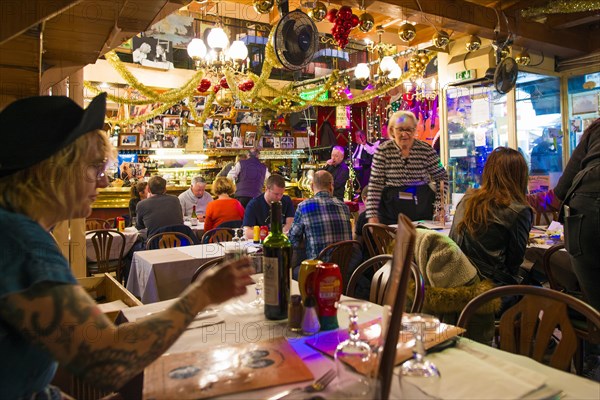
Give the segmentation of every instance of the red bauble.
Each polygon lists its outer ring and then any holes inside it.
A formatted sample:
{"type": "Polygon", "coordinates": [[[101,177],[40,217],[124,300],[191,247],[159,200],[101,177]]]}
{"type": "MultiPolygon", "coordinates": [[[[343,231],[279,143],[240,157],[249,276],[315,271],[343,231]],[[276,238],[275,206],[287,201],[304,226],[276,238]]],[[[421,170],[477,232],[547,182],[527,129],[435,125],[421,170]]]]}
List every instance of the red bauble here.
{"type": "Polygon", "coordinates": [[[226,77],[223,77],[221,78],[219,83],[221,87],[225,89],[229,88],[229,85],[228,85],[226,77]]]}
{"type": "Polygon", "coordinates": [[[357,15],[353,14],[352,13],[351,19],[351,23],[353,28],[359,25],[360,21],[360,19],[357,15]]]}
{"type": "Polygon", "coordinates": [[[347,6],[342,6],[338,12],[337,16],[340,18],[344,20],[347,20],[351,18],[352,14],[352,12],[351,7],[347,6]]]}
{"type": "Polygon", "coordinates": [[[248,80],[245,82],[246,88],[247,86],[247,91],[251,90],[252,88],[253,90],[254,85],[254,81],[252,80],[248,80]]]}
{"type": "Polygon", "coordinates": [[[207,91],[210,87],[211,86],[211,82],[209,79],[203,78],[200,83],[197,87],[197,91],[202,93],[207,91]]]}
{"type": "Polygon", "coordinates": [[[333,8],[329,10],[328,11],[325,18],[330,22],[333,23],[336,18],[338,11],[337,9],[333,8]]]}
{"type": "Polygon", "coordinates": [[[221,89],[220,84],[219,86],[218,84],[214,86],[213,89],[214,93],[216,93],[221,89]]]}

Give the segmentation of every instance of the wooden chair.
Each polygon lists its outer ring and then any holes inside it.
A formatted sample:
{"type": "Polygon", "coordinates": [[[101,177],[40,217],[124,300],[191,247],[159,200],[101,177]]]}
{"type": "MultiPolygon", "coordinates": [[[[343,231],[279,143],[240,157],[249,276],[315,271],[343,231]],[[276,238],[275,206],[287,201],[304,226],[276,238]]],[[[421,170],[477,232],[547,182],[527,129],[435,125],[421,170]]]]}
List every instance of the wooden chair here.
{"type": "Polygon", "coordinates": [[[231,241],[235,233],[234,229],[230,228],[216,228],[208,230],[204,233],[201,240],[201,244],[218,243],[227,241],[231,241]]]}
{"type": "Polygon", "coordinates": [[[146,250],[159,249],[177,247],[192,245],[194,244],[193,239],[189,236],[183,233],[179,232],[162,232],[154,235],[149,238],[146,243],[146,250]]]}
{"type": "Polygon", "coordinates": [[[361,277],[367,273],[371,270],[375,273],[378,270],[386,264],[387,262],[392,260],[392,255],[390,254],[377,255],[379,256],[372,257],[365,261],[356,268],[348,281],[348,284],[346,290],[345,295],[351,297],[355,297],[356,291],[356,287],[361,277]]]}
{"type": "Polygon", "coordinates": [[[527,195],[527,200],[534,212],[534,225],[542,225],[540,224],[548,225],[553,221],[558,219],[558,214],[560,203],[554,194],[553,190],[546,192],[540,192],[527,195]]]}
{"type": "Polygon", "coordinates": [[[460,315],[457,325],[461,327],[466,327],[469,321],[479,307],[494,299],[506,296],[523,296],[520,300],[502,314],[499,324],[499,348],[512,353],[523,355],[561,370],[569,371],[572,359],[577,349],[577,336],[568,314],[569,309],[581,314],[587,321],[589,336],[596,343],[600,337],[600,312],[584,302],[572,296],[550,289],[526,285],[509,285],[495,288],[481,294],[469,302],[460,315]],[[560,340],[553,349],[549,350],[549,344],[553,338],[553,334],[556,329],[560,329],[561,335],[560,340]]]}
{"type": "Polygon", "coordinates": [[[411,220],[401,213],[398,219],[398,227],[395,237],[396,239],[390,276],[387,290],[384,299],[384,308],[391,311],[388,326],[382,332],[384,339],[377,375],[379,383],[377,398],[388,399],[392,381],[396,355],[396,349],[401,328],[402,315],[405,307],[406,295],[410,276],[416,237],[416,231],[411,220]]]}
{"type": "Polygon", "coordinates": [[[86,266],[87,276],[91,276],[95,274],[104,273],[109,273],[114,272],[116,276],[116,280],[121,283],[123,282],[123,259],[126,242],[125,236],[120,231],[105,229],[100,229],[87,232],[92,234],[91,240],[94,247],[96,258],[96,262],[88,262],[86,266]],[[113,244],[118,247],[118,258],[111,260],[110,257],[113,244]],[[116,237],[120,237],[120,243],[115,242],[116,237]]]}
{"type": "Polygon", "coordinates": [[[107,229],[113,229],[113,227],[111,223],[107,220],[98,218],[87,218],[86,221],[86,231],[98,230],[107,229]]]}
{"type": "Polygon", "coordinates": [[[198,276],[224,261],[225,257],[221,256],[206,262],[201,265],[194,273],[191,279],[191,283],[193,283],[198,277],[198,276]]]}
{"type": "Polygon", "coordinates": [[[364,241],[366,244],[370,257],[382,254],[389,254],[389,246],[397,233],[395,229],[387,225],[376,223],[366,223],[363,227],[362,234],[364,241]]]}
{"type": "Polygon", "coordinates": [[[356,240],[348,240],[344,241],[340,241],[329,245],[322,249],[316,259],[326,262],[334,263],[339,266],[342,277],[342,281],[344,284],[343,292],[345,292],[345,288],[349,279],[349,274],[348,272],[353,255],[355,255],[362,258],[362,245],[356,240]]]}

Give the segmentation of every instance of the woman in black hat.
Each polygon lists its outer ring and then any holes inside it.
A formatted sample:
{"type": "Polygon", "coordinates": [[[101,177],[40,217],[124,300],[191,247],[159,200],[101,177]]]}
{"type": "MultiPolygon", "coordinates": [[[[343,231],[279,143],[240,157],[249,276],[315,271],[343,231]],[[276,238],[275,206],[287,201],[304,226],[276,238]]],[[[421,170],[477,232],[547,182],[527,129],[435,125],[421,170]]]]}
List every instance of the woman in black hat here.
{"type": "Polygon", "coordinates": [[[227,264],[190,286],[171,307],[138,323],[115,326],[98,308],[95,302],[73,277],[68,264],[49,232],[61,220],[88,217],[98,189],[108,186],[105,167],[113,152],[103,130],[106,96],[102,94],[94,99],[85,111],[70,99],[58,96],[33,97],[16,101],[0,113],[0,124],[5,133],[0,151],[0,300],[0,370],[0,392],[3,398],[61,398],[60,391],[50,385],[58,362],[87,382],[102,389],[118,389],[166,350],[182,333],[198,312],[210,304],[223,302],[246,291],[252,269],[247,259],[227,264]]]}

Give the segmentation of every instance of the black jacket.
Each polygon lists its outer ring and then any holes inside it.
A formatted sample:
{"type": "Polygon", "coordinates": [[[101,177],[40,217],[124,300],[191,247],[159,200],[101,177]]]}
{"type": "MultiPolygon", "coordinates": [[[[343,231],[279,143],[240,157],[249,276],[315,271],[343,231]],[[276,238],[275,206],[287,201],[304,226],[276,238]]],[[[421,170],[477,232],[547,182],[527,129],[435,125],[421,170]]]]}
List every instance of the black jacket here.
{"type": "Polygon", "coordinates": [[[485,232],[474,237],[465,231],[458,232],[457,226],[464,216],[466,200],[470,195],[466,195],[458,205],[453,221],[449,236],[455,241],[483,276],[501,284],[514,284],[518,282],[518,275],[519,267],[523,261],[533,219],[533,211],[527,204],[512,203],[509,207],[493,211],[494,216],[485,232]]]}

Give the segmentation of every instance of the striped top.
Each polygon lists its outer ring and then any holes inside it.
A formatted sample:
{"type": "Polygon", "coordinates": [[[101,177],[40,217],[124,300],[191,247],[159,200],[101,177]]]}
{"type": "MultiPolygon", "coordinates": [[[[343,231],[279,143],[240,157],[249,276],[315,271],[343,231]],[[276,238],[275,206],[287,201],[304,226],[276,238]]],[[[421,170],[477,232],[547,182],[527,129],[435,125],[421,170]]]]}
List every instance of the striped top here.
{"type": "Polygon", "coordinates": [[[427,184],[432,181],[436,182],[436,199],[439,200],[439,182],[445,182],[445,192],[447,192],[448,175],[441,163],[439,157],[433,148],[425,142],[415,139],[408,157],[402,157],[402,151],[393,140],[386,141],[381,144],[374,155],[369,183],[369,192],[366,207],[366,214],[367,218],[377,217],[379,204],[383,189],[388,186],[397,187],[409,185],[413,186],[427,184]]]}

